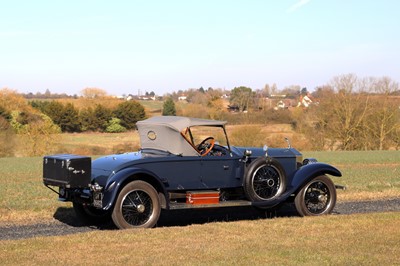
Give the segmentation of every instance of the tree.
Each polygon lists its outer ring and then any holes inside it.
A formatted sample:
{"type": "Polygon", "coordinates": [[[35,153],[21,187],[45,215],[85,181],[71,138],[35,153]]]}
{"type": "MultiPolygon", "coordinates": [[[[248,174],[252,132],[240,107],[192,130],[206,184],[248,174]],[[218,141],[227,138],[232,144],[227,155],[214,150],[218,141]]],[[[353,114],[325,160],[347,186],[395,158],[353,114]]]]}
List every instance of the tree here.
{"type": "Polygon", "coordinates": [[[61,103],[57,101],[52,101],[50,102],[44,102],[44,103],[41,108],[40,106],[39,108],[42,112],[50,117],[54,123],[60,126],[61,126],[61,120],[63,113],[64,109],[64,105],[61,103]]]}
{"type": "Polygon", "coordinates": [[[174,100],[173,102],[172,98],[167,98],[165,102],[164,100],[162,115],[165,116],[175,116],[176,114],[176,110],[174,100]]]}
{"type": "Polygon", "coordinates": [[[57,145],[56,145],[59,140],[59,134],[61,131],[59,127],[53,123],[51,119],[47,116],[41,113],[41,120],[36,121],[31,123],[23,128],[20,132],[23,138],[24,146],[24,155],[29,156],[40,156],[50,152],[51,153],[57,151],[57,145]]]}
{"type": "Polygon", "coordinates": [[[135,129],[136,127],[136,122],[144,119],[145,117],[145,110],[144,108],[139,102],[135,101],[125,101],[127,102],[120,103],[116,108],[113,113],[117,118],[121,119],[121,125],[127,129],[135,129]]]}
{"type": "MultiPolygon", "coordinates": [[[[332,87],[335,92],[329,99],[325,99],[320,105],[316,117],[318,122],[319,130],[324,131],[326,137],[334,141],[338,141],[337,145],[339,145],[340,149],[346,150],[363,149],[365,142],[362,136],[368,111],[370,107],[369,95],[365,93],[366,89],[365,83],[352,74],[335,77],[332,81],[332,87]]],[[[334,145],[333,141],[330,145],[334,145]]]]}
{"type": "Polygon", "coordinates": [[[59,125],[63,133],[64,132],[79,132],[80,130],[80,125],[78,113],[77,109],[76,109],[72,103],[67,103],[62,112],[60,117],[59,118],[60,123],[59,125]]]}
{"type": "Polygon", "coordinates": [[[400,127],[399,121],[400,117],[400,114],[398,102],[391,97],[392,94],[399,89],[399,84],[386,77],[384,77],[374,82],[374,91],[379,95],[374,98],[372,109],[366,121],[366,127],[370,136],[369,136],[369,142],[375,143],[372,148],[382,150],[385,148],[389,148],[390,137],[393,136],[400,127]]]}
{"type": "Polygon", "coordinates": [[[79,117],[82,131],[98,131],[99,129],[96,122],[97,119],[94,113],[94,109],[91,107],[87,107],[89,108],[82,109],[79,114],[79,117]]]}
{"type": "Polygon", "coordinates": [[[11,115],[4,107],[0,105],[0,116],[7,120],[11,119],[11,115]]]}
{"type": "MultiPolygon", "coordinates": [[[[9,122],[4,116],[0,115],[0,157],[14,156],[15,146],[15,134],[14,130],[10,126],[9,122]]],[[[10,118],[11,120],[11,114],[10,116],[9,114],[10,118]]]]}
{"type": "Polygon", "coordinates": [[[236,87],[232,90],[230,100],[230,104],[233,105],[238,106],[240,111],[244,111],[248,109],[253,98],[253,94],[252,89],[244,86],[240,86],[242,87],[236,87]]]}
{"type": "Polygon", "coordinates": [[[314,126],[313,143],[324,143],[323,147],[330,141],[329,145],[332,149],[353,150],[360,150],[383,149],[387,141],[396,130],[396,124],[397,116],[392,115],[397,113],[395,105],[391,106],[389,102],[381,101],[386,97],[381,94],[372,94],[370,93],[377,84],[376,80],[372,78],[359,79],[356,75],[349,74],[334,78],[329,86],[323,87],[317,90],[316,94],[320,100],[320,104],[317,108],[308,110],[303,116],[305,119],[312,114],[312,119],[314,126]]]}
{"type": "Polygon", "coordinates": [[[107,93],[105,90],[98,88],[86,88],[81,91],[82,96],[86,98],[97,98],[104,97],[108,94],[107,93]]]}

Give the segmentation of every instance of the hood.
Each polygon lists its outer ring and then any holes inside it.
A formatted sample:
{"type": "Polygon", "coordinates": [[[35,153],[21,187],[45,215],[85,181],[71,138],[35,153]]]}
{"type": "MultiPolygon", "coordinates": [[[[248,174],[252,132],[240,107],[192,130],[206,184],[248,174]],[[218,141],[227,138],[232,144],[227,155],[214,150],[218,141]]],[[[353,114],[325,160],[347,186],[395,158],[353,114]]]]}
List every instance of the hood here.
{"type": "MultiPolygon", "coordinates": [[[[296,150],[297,149],[291,148],[268,148],[267,152],[269,156],[277,158],[294,157],[302,156],[301,155],[301,153],[296,150]]],[[[237,155],[242,156],[246,150],[250,150],[252,153],[251,157],[257,157],[264,156],[265,152],[263,148],[245,147],[232,147],[232,151],[237,154],[237,155]]]]}

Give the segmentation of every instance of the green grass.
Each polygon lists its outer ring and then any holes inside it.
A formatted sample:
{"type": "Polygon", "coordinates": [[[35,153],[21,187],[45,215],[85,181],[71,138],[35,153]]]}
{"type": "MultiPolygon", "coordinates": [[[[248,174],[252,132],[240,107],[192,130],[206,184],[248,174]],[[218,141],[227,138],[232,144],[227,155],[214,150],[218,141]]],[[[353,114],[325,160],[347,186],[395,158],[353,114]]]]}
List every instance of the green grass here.
{"type": "Polygon", "coordinates": [[[42,157],[35,157],[33,158],[0,158],[0,168],[2,172],[0,179],[0,222],[11,222],[15,219],[17,221],[28,221],[42,218],[51,219],[57,207],[63,206],[57,199],[57,195],[45,187],[42,182],[42,157]]]}
{"type": "Polygon", "coordinates": [[[346,191],[339,191],[339,196],[346,200],[363,199],[370,199],[392,197],[398,197],[400,194],[400,151],[342,151],[340,152],[306,152],[303,157],[312,157],[316,158],[321,162],[325,162],[333,165],[342,171],[343,176],[338,178],[334,177],[334,182],[348,187],[346,191]]]}
{"type": "Polygon", "coordinates": [[[318,152],[315,151],[311,152],[304,152],[304,157],[313,157],[318,159],[318,161],[325,162],[333,164],[393,164],[391,163],[400,164],[400,151],[331,151],[333,152],[325,151],[320,151],[318,152]]]}

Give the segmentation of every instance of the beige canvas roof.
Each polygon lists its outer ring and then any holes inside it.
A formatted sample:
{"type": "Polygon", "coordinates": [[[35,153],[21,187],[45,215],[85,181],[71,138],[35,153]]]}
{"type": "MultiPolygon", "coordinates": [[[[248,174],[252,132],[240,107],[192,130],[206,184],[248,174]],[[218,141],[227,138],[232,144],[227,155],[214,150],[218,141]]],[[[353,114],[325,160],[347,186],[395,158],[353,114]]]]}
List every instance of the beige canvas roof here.
{"type": "Polygon", "coordinates": [[[166,151],[175,154],[179,154],[183,156],[199,156],[199,154],[185,139],[180,133],[185,129],[194,126],[224,126],[227,121],[221,121],[201,119],[176,116],[158,116],[137,122],[137,125],[140,137],[142,149],[154,149],[166,151]]]}

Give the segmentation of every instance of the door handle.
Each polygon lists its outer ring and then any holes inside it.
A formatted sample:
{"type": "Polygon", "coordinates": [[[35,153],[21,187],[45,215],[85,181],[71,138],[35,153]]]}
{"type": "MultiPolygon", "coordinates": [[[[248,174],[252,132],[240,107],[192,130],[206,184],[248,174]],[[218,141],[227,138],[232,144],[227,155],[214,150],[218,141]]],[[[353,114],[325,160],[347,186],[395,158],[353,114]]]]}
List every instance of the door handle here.
{"type": "Polygon", "coordinates": [[[229,170],[229,166],[228,165],[224,165],[223,168],[225,170],[229,170]]]}

